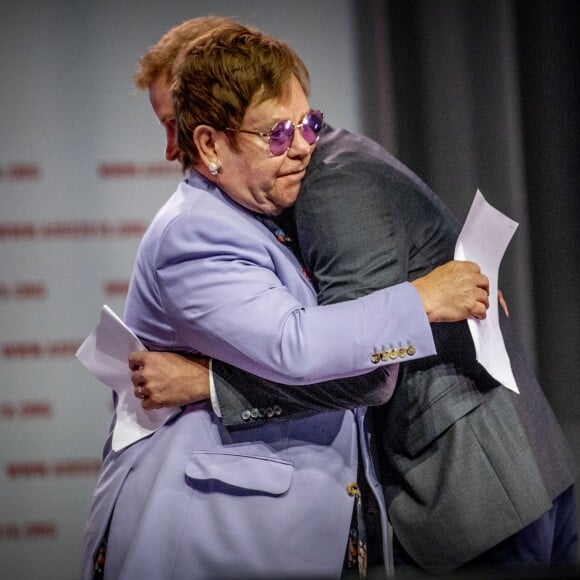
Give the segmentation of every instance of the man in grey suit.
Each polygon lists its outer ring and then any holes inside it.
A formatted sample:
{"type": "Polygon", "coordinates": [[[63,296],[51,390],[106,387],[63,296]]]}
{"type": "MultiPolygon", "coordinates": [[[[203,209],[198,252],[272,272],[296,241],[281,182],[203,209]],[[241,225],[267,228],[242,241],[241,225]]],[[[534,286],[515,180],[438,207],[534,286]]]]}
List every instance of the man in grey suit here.
{"type": "MultiPolygon", "coordinates": [[[[509,319],[502,315],[502,330],[521,395],[515,394],[494,381],[476,361],[466,322],[432,324],[439,356],[401,365],[398,383],[390,402],[371,411],[379,444],[382,480],[401,562],[412,562],[431,572],[448,572],[474,560],[483,567],[496,559],[528,565],[571,564],[575,557],[576,530],[571,505],[552,507],[552,502],[562,494],[574,501],[570,487],[575,477],[571,451],[516,338],[509,319]],[[535,554],[518,552],[518,536],[535,554]],[[497,547],[502,541],[507,552],[501,556],[497,547]],[[531,542],[532,532],[542,533],[537,541],[531,542]]],[[[325,304],[358,297],[376,289],[416,278],[452,258],[459,227],[450,212],[424,183],[374,142],[344,131],[327,130],[320,140],[295,208],[297,233],[305,264],[310,268],[319,285],[319,302],[325,304]]]]}
{"type": "MultiPolygon", "coordinates": [[[[478,363],[466,323],[437,323],[432,326],[439,356],[401,365],[393,398],[384,406],[369,409],[366,422],[376,449],[391,522],[395,533],[395,563],[438,573],[486,565],[555,566],[575,563],[576,530],[573,500],[574,465],[569,447],[515,336],[509,319],[502,315],[501,324],[520,395],[511,392],[492,379],[478,363]]],[[[377,144],[365,138],[326,127],[318,143],[292,215],[286,214],[279,225],[297,236],[304,263],[318,284],[319,303],[328,304],[362,296],[374,290],[419,277],[452,258],[458,227],[451,213],[424,183],[377,144]]],[[[251,412],[279,405],[285,416],[357,404],[357,390],[349,378],[338,398],[319,385],[315,390],[275,384],[252,377],[246,381],[241,371],[213,360],[215,387],[224,424],[231,429],[279,418],[251,412]]],[[[154,390],[155,382],[144,382],[143,368],[136,380],[154,390]]],[[[155,358],[146,359],[152,372],[155,358]]],[[[394,351],[398,345],[385,345],[394,351]]]]}

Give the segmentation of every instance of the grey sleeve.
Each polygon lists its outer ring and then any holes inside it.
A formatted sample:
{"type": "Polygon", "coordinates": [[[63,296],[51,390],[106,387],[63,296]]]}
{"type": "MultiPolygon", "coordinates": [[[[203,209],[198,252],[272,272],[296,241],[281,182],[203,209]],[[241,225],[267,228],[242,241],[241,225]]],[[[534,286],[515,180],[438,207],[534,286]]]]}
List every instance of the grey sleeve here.
{"type": "Polygon", "coordinates": [[[266,380],[215,359],[212,364],[215,387],[224,426],[228,428],[254,427],[258,424],[273,420],[297,418],[321,412],[341,410],[363,406],[374,406],[384,404],[388,399],[392,390],[388,388],[389,373],[397,373],[397,365],[382,367],[371,373],[357,377],[324,382],[306,386],[291,386],[266,380]]]}

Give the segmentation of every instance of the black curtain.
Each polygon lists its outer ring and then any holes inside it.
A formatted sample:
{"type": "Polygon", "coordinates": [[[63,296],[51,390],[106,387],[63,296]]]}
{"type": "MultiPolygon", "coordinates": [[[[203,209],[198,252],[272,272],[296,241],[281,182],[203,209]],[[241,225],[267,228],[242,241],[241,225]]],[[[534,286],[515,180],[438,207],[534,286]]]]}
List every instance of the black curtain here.
{"type": "Polygon", "coordinates": [[[579,420],[580,322],[580,2],[575,0],[561,1],[545,1],[530,0],[516,2],[515,9],[517,29],[519,76],[526,178],[530,219],[534,297],[537,308],[537,361],[543,381],[559,415],[572,422],[579,420]]]}
{"type": "Polygon", "coordinates": [[[387,147],[433,188],[462,222],[478,187],[492,204],[521,224],[501,265],[500,280],[525,347],[537,370],[544,388],[562,422],[575,422],[580,406],[578,372],[580,368],[580,264],[579,137],[579,1],[451,0],[364,0],[356,4],[360,51],[361,99],[365,113],[363,131],[387,147]]]}

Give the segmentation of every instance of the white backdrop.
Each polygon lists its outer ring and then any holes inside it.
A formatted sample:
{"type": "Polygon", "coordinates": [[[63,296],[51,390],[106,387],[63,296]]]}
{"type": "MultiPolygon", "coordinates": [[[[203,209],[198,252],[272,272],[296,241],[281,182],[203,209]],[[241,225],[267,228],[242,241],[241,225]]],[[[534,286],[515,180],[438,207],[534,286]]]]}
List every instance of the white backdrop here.
{"type": "Polygon", "coordinates": [[[116,0],[86,1],[19,0],[3,6],[0,27],[0,357],[0,579],[77,579],[83,529],[100,465],[100,455],[111,415],[110,392],[86,373],[74,357],[75,349],[95,325],[101,305],[107,303],[120,314],[138,240],[155,211],[172,192],[180,176],[179,169],[163,162],[163,135],[150,110],[146,95],[133,90],[132,78],[139,56],[170,27],[188,18],[212,13],[240,18],[289,41],[303,57],[313,76],[311,104],[324,110],[331,123],[360,131],[352,0],[298,0],[274,3],[269,0],[144,2],[116,0]]]}

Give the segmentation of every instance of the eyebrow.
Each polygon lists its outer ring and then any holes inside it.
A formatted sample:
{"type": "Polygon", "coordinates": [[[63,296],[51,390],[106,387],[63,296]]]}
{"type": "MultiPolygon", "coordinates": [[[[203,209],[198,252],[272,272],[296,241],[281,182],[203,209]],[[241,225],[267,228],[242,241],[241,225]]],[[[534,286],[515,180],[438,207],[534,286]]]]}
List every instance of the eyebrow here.
{"type": "MultiPolygon", "coordinates": [[[[281,116],[283,117],[274,117],[270,124],[267,130],[271,130],[278,122],[285,121],[289,120],[294,123],[294,122],[290,117],[286,116],[281,116]]],[[[298,124],[314,109],[310,106],[307,110],[300,115],[299,119],[297,124],[298,124]]]]}

